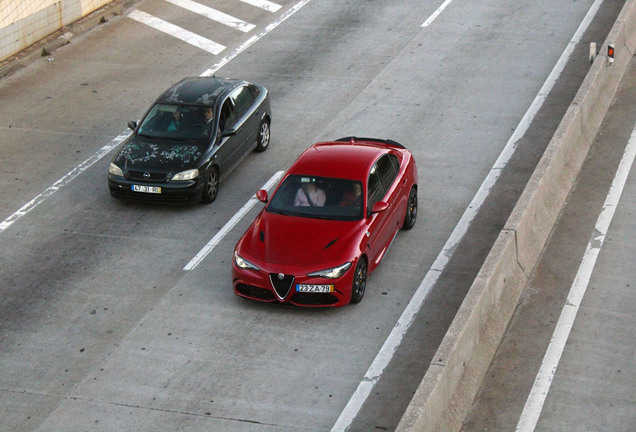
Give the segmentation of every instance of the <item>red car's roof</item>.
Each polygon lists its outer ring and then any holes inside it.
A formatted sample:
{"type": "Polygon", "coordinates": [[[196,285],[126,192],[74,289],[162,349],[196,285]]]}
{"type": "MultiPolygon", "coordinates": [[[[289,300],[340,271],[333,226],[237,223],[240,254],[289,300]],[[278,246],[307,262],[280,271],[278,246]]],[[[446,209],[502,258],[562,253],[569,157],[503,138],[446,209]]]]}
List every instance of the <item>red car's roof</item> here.
{"type": "Polygon", "coordinates": [[[301,155],[288,171],[289,174],[298,174],[361,180],[365,179],[370,168],[381,155],[386,153],[391,149],[399,149],[397,144],[352,139],[347,141],[321,142],[312,145],[301,155]]]}

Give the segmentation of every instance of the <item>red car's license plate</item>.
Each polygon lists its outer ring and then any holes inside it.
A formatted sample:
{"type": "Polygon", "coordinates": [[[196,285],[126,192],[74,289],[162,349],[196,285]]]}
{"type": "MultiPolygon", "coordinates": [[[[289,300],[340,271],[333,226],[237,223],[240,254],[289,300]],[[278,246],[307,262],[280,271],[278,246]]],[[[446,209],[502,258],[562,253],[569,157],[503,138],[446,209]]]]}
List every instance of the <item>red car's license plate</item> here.
{"type": "Polygon", "coordinates": [[[327,293],[334,292],[334,285],[323,285],[303,284],[297,284],[296,287],[296,292],[317,293],[327,293]]]}

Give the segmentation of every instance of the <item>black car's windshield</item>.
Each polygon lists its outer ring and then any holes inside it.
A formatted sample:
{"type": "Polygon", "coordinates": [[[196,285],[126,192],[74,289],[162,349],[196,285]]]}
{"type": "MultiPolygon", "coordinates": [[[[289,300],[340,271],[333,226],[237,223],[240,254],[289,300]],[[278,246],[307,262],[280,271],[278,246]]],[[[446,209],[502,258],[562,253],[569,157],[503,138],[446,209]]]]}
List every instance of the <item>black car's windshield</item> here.
{"type": "Polygon", "coordinates": [[[362,206],[363,200],[361,183],[357,181],[335,178],[294,175],[290,175],[284,181],[270,201],[267,207],[268,212],[305,217],[338,220],[359,220],[362,216],[362,206]]]}
{"type": "Polygon", "coordinates": [[[213,111],[211,107],[185,105],[167,104],[160,103],[154,105],[148,113],[139,127],[137,133],[144,136],[156,138],[165,138],[187,140],[199,140],[208,137],[212,131],[213,125],[213,111]]]}

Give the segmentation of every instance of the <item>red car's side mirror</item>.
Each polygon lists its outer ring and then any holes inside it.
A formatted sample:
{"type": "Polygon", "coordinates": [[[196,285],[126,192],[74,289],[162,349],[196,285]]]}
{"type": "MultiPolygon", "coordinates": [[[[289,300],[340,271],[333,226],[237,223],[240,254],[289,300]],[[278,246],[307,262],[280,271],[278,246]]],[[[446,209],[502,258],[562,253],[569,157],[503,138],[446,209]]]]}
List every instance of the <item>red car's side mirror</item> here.
{"type": "Polygon", "coordinates": [[[375,203],[372,208],[372,213],[379,213],[389,208],[390,204],[386,202],[380,201],[376,203],[375,203]]]}
{"type": "Polygon", "coordinates": [[[256,196],[258,200],[264,203],[267,203],[268,201],[268,194],[266,190],[262,189],[257,191],[256,196]]]}

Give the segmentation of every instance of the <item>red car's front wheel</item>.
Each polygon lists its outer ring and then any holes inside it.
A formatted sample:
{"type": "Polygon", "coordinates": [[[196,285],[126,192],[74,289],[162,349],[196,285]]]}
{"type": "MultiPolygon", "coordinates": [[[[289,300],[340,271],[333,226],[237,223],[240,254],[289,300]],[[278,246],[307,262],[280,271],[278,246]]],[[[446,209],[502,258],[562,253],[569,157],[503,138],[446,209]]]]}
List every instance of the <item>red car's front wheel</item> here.
{"type": "Polygon", "coordinates": [[[417,191],[416,187],[412,187],[410,191],[408,200],[406,213],[403,225],[403,230],[409,230],[414,226],[417,219],[417,210],[418,206],[417,191]]]}
{"type": "Polygon", "coordinates": [[[352,287],[351,296],[351,303],[359,303],[362,299],[364,295],[366,287],[367,271],[367,263],[364,257],[361,257],[356,265],[352,287]]]}

